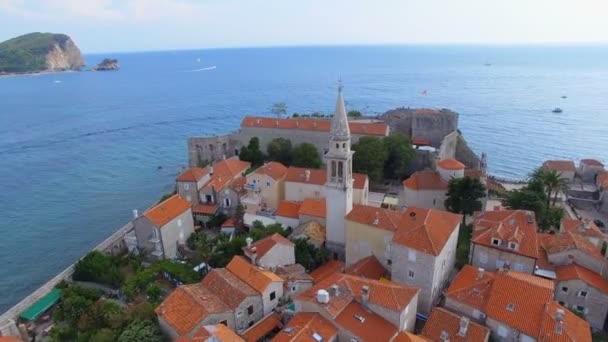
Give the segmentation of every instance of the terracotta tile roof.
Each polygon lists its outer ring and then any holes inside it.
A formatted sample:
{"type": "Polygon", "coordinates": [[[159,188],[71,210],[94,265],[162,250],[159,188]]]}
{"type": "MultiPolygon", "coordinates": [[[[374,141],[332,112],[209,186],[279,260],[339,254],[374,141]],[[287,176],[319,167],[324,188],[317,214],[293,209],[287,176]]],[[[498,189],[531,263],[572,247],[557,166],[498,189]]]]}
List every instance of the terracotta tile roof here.
{"type": "Polygon", "coordinates": [[[531,337],[538,337],[545,307],[548,302],[552,301],[554,285],[552,281],[528,274],[511,271],[507,273],[501,271],[496,273],[492,288],[486,307],[485,311],[488,317],[504,323],[517,330],[522,332],[531,337]]]}
{"type": "Polygon", "coordinates": [[[246,253],[252,253],[252,248],[256,248],[257,259],[261,258],[267,254],[275,245],[280,244],[288,246],[294,247],[294,243],[288,239],[277,233],[273,234],[262,239],[256,241],[252,243],[251,247],[246,246],[242,248],[246,253]]]}
{"type": "Polygon", "coordinates": [[[263,341],[263,338],[274,330],[276,329],[280,329],[284,326],[281,321],[281,317],[276,312],[272,312],[243,333],[242,336],[246,342],[252,342],[263,341]]]}
{"type": "Polygon", "coordinates": [[[192,167],[184,171],[179,175],[177,176],[176,181],[187,182],[196,182],[198,181],[206,175],[209,174],[210,170],[209,168],[192,167]]]}
{"type": "Polygon", "coordinates": [[[589,324],[583,319],[577,316],[569,310],[554,302],[548,302],[545,306],[541,322],[540,331],[538,339],[539,342],[592,342],[592,337],[591,330],[589,324]],[[563,318],[560,322],[556,314],[559,309],[563,314],[563,318]]]}
{"type": "Polygon", "coordinates": [[[466,264],[456,276],[448,288],[445,292],[447,297],[459,302],[463,303],[473,308],[483,312],[485,310],[495,276],[494,272],[483,271],[483,275],[479,278],[480,270],[466,264]]]}
{"type": "Polygon", "coordinates": [[[601,190],[607,190],[608,188],[608,171],[605,171],[597,175],[597,183],[601,190]]]}
{"type": "Polygon", "coordinates": [[[322,341],[330,341],[336,337],[338,332],[337,328],[330,322],[317,313],[302,312],[298,312],[289,322],[286,327],[273,338],[271,342],[308,341],[315,341],[312,337],[315,333],[324,339],[322,341]]]}
{"type": "Polygon", "coordinates": [[[599,249],[583,237],[577,234],[573,234],[569,232],[560,233],[552,235],[543,239],[543,245],[548,255],[571,250],[578,250],[585,254],[598,260],[604,261],[604,258],[599,249]]]}
{"type": "Polygon", "coordinates": [[[158,316],[163,318],[164,321],[176,331],[178,335],[185,335],[189,333],[202,321],[210,314],[217,313],[227,313],[231,310],[218,298],[219,297],[200,284],[195,284],[180,286],[171,293],[161,304],[155,311],[158,316]]]}
{"type": "Polygon", "coordinates": [[[552,235],[545,233],[540,233],[537,235],[538,239],[538,258],[536,264],[539,269],[546,270],[554,270],[555,266],[549,261],[547,253],[544,247],[544,242],[547,238],[551,239],[552,235]]]}
{"type": "Polygon", "coordinates": [[[203,204],[198,204],[193,206],[192,211],[195,214],[212,215],[216,213],[219,209],[219,205],[203,204]]]}
{"type": "Polygon", "coordinates": [[[389,341],[397,334],[398,330],[395,326],[376,314],[366,309],[359,303],[351,301],[335,319],[335,323],[352,334],[360,338],[364,341],[389,341]]]}
{"type": "Polygon", "coordinates": [[[232,177],[222,176],[218,176],[214,175],[209,182],[208,182],[203,186],[207,188],[212,188],[218,191],[229,185],[232,181],[232,177]]]}
{"type": "Polygon", "coordinates": [[[286,282],[291,281],[300,280],[309,281],[313,282],[313,278],[308,274],[303,266],[299,264],[292,264],[294,265],[277,266],[275,273],[278,276],[286,282]]]}
{"type": "Polygon", "coordinates": [[[11,336],[0,336],[0,342],[23,342],[22,340],[11,336]]]}
{"type": "Polygon", "coordinates": [[[209,274],[206,275],[202,282],[202,284],[212,292],[216,294],[219,299],[229,308],[234,310],[249,297],[260,295],[256,291],[225,268],[213,269],[209,274]]]}
{"type": "Polygon", "coordinates": [[[499,211],[491,211],[477,212],[474,214],[472,242],[478,244],[512,253],[521,255],[536,259],[538,258],[538,250],[537,227],[533,212],[521,210],[503,210],[499,211]],[[496,246],[492,245],[492,238],[496,238],[501,240],[501,246],[496,246]],[[518,245],[517,249],[509,249],[506,242],[513,242],[518,245]]]}
{"type": "Polygon", "coordinates": [[[176,342],[206,342],[210,341],[219,342],[246,342],[242,338],[238,336],[235,332],[228,327],[222,324],[218,324],[214,325],[209,325],[201,327],[194,335],[192,338],[186,336],[182,336],[177,339],[176,342]]]}
{"type": "Polygon", "coordinates": [[[354,275],[365,278],[377,280],[388,275],[388,272],[375,256],[372,255],[361,259],[346,269],[345,273],[349,274],[354,275]]]}
{"type": "Polygon", "coordinates": [[[427,342],[432,341],[422,336],[415,335],[406,331],[402,331],[391,341],[394,342],[427,342]]]}
{"type": "Polygon", "coordinates": [[[576,168],[574,162],[570,160],[548,160],[543,163],[543,168],[550,170],[561,171],[576,171],[576,168]]]}
{"type": "Polygon", "coordinates": [[[603,239],[606,237],[592,220],[582,220],[566,218],[563,218],[561,223],[565,231],[566,231],[583,236],[588,237],[603,239]]]}
{"type": "Polygon", "coordinates": [[[462,216],[460,215],[434,209],[427,209],[410,207],[402,214],[402,218],[399,222],[399,227],[393,237],[393,242],[397,244],[411,248],[436,256],[440,254],[453,232],[458,229],[459,225],[462,220],[462,216]]]}
{"type": "Polygon", "coordinates": [[[438,172],[430,170],[425,170],[423,171],[418,171],[411,175],[410,177],[403,181],[403,185],[409,189],[414,190],[447,190],[449,184],[439,176],[438,172]]]}
{"type": "Polygon", "coordinates": [[[221,228],[235,227],[236,221],[232,218],[230,218],[225,221],[225,222],[221,224],[221,228]]]}
{"type": "Polygon", "coordinates": [[[485,173],[480,170],[472,169],[465,169],[464,176],[467,177],[477,179],[485,178],[486,177],[485,173]]]}
{"type": "MultiPolygon", "coordinates": [[[[331,127],[331,119],[299,118],[286,118],[282,119],[263,117],[245,116],[241,123],[241,127],[254,127],[278,129],[285,129],[313,131],[329,132],[331,127]]],[[[350,121],[349,126],[351,134],[366,135],[375,135],[384,136],[388,134],[388,126],[383,122],[362,122],[350,121]]]]}
{"type": "Polygon", "coordinates": [[[556,269],[556,284],[563,281],[574,280],[580,280],[602,292],[605,294],[608,294],[608,282],[600,275],[584,267],[580,266],[576,264],[569,264],[571,265],[557,266],[556,269]]]}
{"type": "Polygon", "coordinates": [[[299,215],[304,215],[322,218],[326,218],[326,204],[325,199],[305,199],[302,203],[299,211],[299,215]]]}
{"type": "Polygon", "coordinates": [[[449,335],[449,341],[460,342],[485,342],[489,339],[490,331],[489,329],[464,317],[458,315],[442,308],[436,307],[432,309],[432,310],[422,330],[421,335],[435,341],[441,341],[441,335],[443,331],[449,335]],[[459,334],[460,330],[461,320],[468,325],[464,334],[459,334]]]}
{"type": "Polygon", "coordinates": [[[217,176],[228,177],[232,178],[236,176],[240,175],[246,171],[252,164],[249,162],[239,160],[237,157],[227,159],[216,162],[213,166],[213,176],[217,176]]]}
{"type": "Polygon", "coordinates": [[[430,141],[430,140],[422,138],[413,138],[411,142],[413,143],[411,144],[422,146],[428,146],[431,144],[430,141]]]}
{"type": "Polygon", "coordinates": [[[299,212],[301,205],[301,203],[292,201],[282,200],[279,204],[275,214],[277,216],[299,219],[299,212]]]}
{"type": "MultiPolygon", "coordinates": [[[[287,169],[287,173],[286,180],[288,182],[305,183],[319,185],[325,185],[327,178],[327,171],[324,169],[311,169],[295,167],[292,166],[287,169]],[[307,182],[306,178],[306,172],[309,171],[309,177],[307,182]]],[[[357,173],[353,173],[353,177],[354,181],[353,187],[356,189],[363,189],[368,176],[364,174],[357,173]]]]}
{"type": "Polygon", "coordinates": [[[226,267],[232,273],[259,293],[263,293],[266,288],[273,282],[278,281],[282,283],[282,279],[271,272],[252,265],[240,256],[234,256],[230,262],[226,267]]]}
{"type": "Polygon", "coordinates": [[[315,284],[332,275],[337,273],[341,273],[345,271],[345,266],[343,262],[336,260],[331,260],[320,266],[311,272],[310,275],[315,283],[315,284]]]}
{"type": "Polygon", "coordinates": [[[581,163],[591,166],[597,166],[602,167],[605,165],[599,161],[595,159],[583,159],[582,158],[581,163]]]}
{"type": "Polygon", "coordinates": [[[363,205],[353,205],[353,207],[346,217],[346,220],[380,228],[385,230],[394,231],[398,229],[403,213],[403,212],[369,206],[363,205]]]}
{"type": "Polygon", "coordinates": [[[295,297],[295,300],[299,300],[312,302],[325,308],[330,315],[335,318],[341,313],[344,308],[354,300],[361,301],[361,294],[362,286],[367,285],[369,288],[369,302],[394,312],[400,312],[407,307],[420,290],[416,288],[400,284],[392,283],[387,283],[376,280],[361,278],[356,276],[338,273],[334,273],[318,282],[311,288],[301,293],[295,297]],[[318,303],[316,299],[316,294],[318,290],[323,289],[328,290],[333,285],[339,286],[339,296],[330,295],[329,303],[325,304],[318,303]]]}
{"type": "Polygon", "coordinates": [[[466,166],[462,163],[454,159],[442,159],[444,160],[440,160],[437,164],[437,166],[443,169],[450,170],[464,170],[466,166]]]}
{"type": "Polygon", "coordinates": [[[191,208],[191,203],[176,194],[146,211],[144,214],[144,216],[157,226],[162,227],[186,211],[191,208]]]}
{"type": "Polygon", "coordinates": [[[281,179],[285,177],[287,172],[287,168],[282,164],[278,162],[271,161],[257,168],[253,173],[264,175],[266,175],[275,180],[281,179]]]}

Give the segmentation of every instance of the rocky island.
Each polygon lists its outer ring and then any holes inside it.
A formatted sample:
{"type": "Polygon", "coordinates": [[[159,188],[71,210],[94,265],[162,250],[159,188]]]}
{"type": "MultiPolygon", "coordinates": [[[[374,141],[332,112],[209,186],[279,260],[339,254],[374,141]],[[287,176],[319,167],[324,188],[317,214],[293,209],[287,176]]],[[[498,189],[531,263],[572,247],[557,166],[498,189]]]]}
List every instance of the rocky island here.
{"type": "Polygon", "coordinates": [[[36,32],[20,36],[0,43],[0,75],[26,74],[46,72],[73,71],[78,71],[86,64],[80,50],[68,35],[63,34],[45,33],[36,32]]]}
{"type": "Polygon", "coordinates": [[[117,59],[113,59],[105,58],[105,59],[90,70],[95,71],[108,71],[119,70],[120,66],[117,59]]]}

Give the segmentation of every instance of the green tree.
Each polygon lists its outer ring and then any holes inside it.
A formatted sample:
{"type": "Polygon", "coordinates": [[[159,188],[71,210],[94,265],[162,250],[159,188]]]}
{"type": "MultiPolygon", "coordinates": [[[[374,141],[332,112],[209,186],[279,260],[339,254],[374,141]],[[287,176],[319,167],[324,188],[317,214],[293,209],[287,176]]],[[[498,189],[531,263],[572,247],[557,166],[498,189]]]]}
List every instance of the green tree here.
{"type": "Polygon", "coordinates": [[[239,160],[251,162],[252,168],[256,168],[262,164],[264,160],[264,156],[260,148],[260,142],[258,137],[252,137],[249,142],[247,146],[242,148],[239,155],[239,160]]]}
{"type": "Polygon", "coordinates": [[[154,322],[150,321],[139,320],[135,320],[127,326],[127,327],[120,335],[117,340],[119,342],[138,342],[142,341],[157,342],[163,342],[163,337],[158,326],[154,322]]]}
{"type": "Polygon", "coordinates": [[[316,148],[313,144],[309,143],[301,143],[303,144],[296,145],[293,149],[293,153],[292,166],[307,168],[320,168],[322,164],[321,158],[316,148]]]}
{"type": "Polygon", "coordinates": [[[286,103],[282,102],[278,102],[280,103],[275,103],[271,108],[271,112],[276,116],[279,118],[280,118],[287,113],[287,107],[286,103]]]}
{"type": "Polygon", "coordinates": [[[107,285],[118,288],[124,279],[119,271],[117,263],[114,257],[111,256],[98,251],[92,251],[76,263],[73,278],[75,280],[98,282],[107,285]]]}
{"type": "Polygon", "coordinates": [[[93,342],[112,342],[116,340],[116,335],[112,329],[106,328],[104,328],[99,330],[92,335],[91,336],[90,341],[93,342]]]}
{"type": "Polygon", "coordinates": [[[352,148],[355,152],[353,158],[353,171],[366,174],[373,180],[378,182],[382,180],[385,162],[387,159],[387,153],[382,139],[375,137],[365,136],[367,137],[361,137],[357,143],[352,146],[352,148]]]}
{"type": "Polygon", "coordinates": [[[269,143],[267,147],[267,151],[268,159],[274,161],[279,162],[286,166],[290,166],[292,162],[293,150],[291,141],[289,139],[281,138],[276,138],[269,143]]]}
{"type": "Polygon", "coordinates": [[[244,220],[245,208],[241,203],[238,203],[235,209],[234,219],[235,225],[236,230],[240,232],[245,232],[246,229],[244,220]]]}
{"type": "Polygon", "coordinates": [[[304,239],[300,238],[293,241],[295,245],[295,255],[296,263],[300,264],[308,270],[313,270],[315,269],[329,260],[330,254],[327,250],[323,248],[319,248],[309,242],[308,238],[304,239]]]}
{"type": "Polygon", "coordinates": [[[544,187],[546,195],[546,206],[548,207],[551,205],[555,206],[559,193],[567,191],[569,187],[568,180],[561,178],[561,173],[554,170],[548,170],[541,167],[535,170],[532,174],[530,179],[538,181],[542,183],[544,187]]]}
{"type": "Polygon", "coordinates": [[[350,110],[349,112],[348,110],[347,116],[351,117],[358,118],[362,116],[362,113],[360,111],[356,110],[350,110]]]}
{"type": "Polygon", "coordinates": [[[387,156],[384,166],[384,177],[387,178],[402,180],[401,179],[405,178],[408,165],[415,157],[415,152],[409,139],[405,136],[398,133],[394,133],[389,136],[384,138],[383,141],[387,156]]]}
{"type": "Polygon", "coordinates": [[[522,188],[504,192],[500,194],[503,205],[511,209],[520,209],[534,211],[538,225],[541,230],[548,230],[553,227],[558,227],[560,222],[564,215],[563,208],[551,206],[550,196],[552,193],[546,191],[542,178],[532,176],[527,185],[522,188]]]}
{"type": "Polygon", "coordinates": [[[445,206],[448,211],[464,215],[463,216],[463,226],[466,216],[471,216],[476,211],[482,210],[482,203],[481,199],[485,197],[486,194],[484,185],[476,178],[465,177],[451,179],[448,185],[448,190],[446,194],[445,206]]]}

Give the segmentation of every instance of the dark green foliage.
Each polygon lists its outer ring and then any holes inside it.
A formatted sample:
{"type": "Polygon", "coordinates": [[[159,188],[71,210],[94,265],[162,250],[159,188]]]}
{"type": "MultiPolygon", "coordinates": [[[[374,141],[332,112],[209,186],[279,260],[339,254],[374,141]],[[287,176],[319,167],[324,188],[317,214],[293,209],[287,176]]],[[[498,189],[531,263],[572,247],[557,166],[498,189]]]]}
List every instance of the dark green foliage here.
{"type": "Polygon", "coordinates": [[[468,258],[470,250],[472,234],[472,225],[461,225],[459,232],[457,248],[456,255],[456,266],[459,270],[468,263],[468,258]]]}
{"type": "Polygon", "coordinates": [[[383,138],[384,147],[387,155],[384,165],[384,177],[390,179],[395,179],[400,180],[406,177],[407,168],[409,163],[415,158],[415,152],[409,139],[405,136],[398,133],[394,133],[387,137],[383,138]]]}
{"type": "Polygon", "coordinates": [[[46,60],[46,56],[56,43],[63,48],[65,44],[70,38],[62,34],[40,33],[30,33],[0,43],[0,72],[14,73],[43,71],[47,69],[46,60]]]}
{"type": "Polygon", "coordinates": [[[272,105],[271,111],[274,115],[280,118],[287,113],[287,107],[286,103],[280,102],[281,103],[276,103],[272,105]]]}
{"type": "Polygon", "coordinates": [[[76,263],[73,278],[75,280],[96,282],[117,288],[122,284],[123,278],[119,271],[116,258],[98,251],[92,251],[76,263]]]}
{"type": "Polygon", "coordinates": [[[219,212],[212,216],[207,223],[208,228],[218,228],[226,221],[228,217],[223,212],[219,211],[219,212]]]}
{"type": "Polygon", "coordinates": [[[93,342],[112,342],[116,340],[116,336],[115,332],[111,329],[107,328],[103,328],[98,331],[92,335],[91,336],[90,341],[93,342]]]}
{"type": "Polygon", "coordinates": [[[356,110],[350,110],[349,112],[348,110],[347,116],[357,118],[362,116],[362,113],[360,111],[356,110]]]}
{"type": "Polygon", "coordinates": [[[316,148],[313,144],[309,143],[304,143],[294,146],[293,151],[292,166],[307,168],[320,168],[322,164],[321,156],[319,154],[316,148]]]}
{"type": "Polygon", "coordinates": [[[319,248],[309,242],[308,239],[297,239],[293,241],[295,245],[295,255],[296,263],[300,264],[308,270],[313,270],[328,261],[330,257],[329,251],[323,248],[319,248]]]}
{"type": "Polygon", "coordinates": [[[351,147],[355,152],[353,158],[353,171],[366,174],[374,181],[381,181],[383,176],[384,166],[388,156],[383,140],[377,137],[372,137],[366,136],[360,138],[358,142],[351,147]]]}
{"type": "Polygon", "coordinates": [[[154,263],[148,267],[138,272],[131,278],[126,281],[123,290],[128,297],[133,298],[140,293],[146,293],[151,286],[158,285],[155,281],[161,277],[163,272],[165,272],[178,279],[185,284],[195,283],[200,281],[200,276],[193,270],[191,265],[171,262],[170,260],[162,260],[154,263]]]}
{"type": "Polygon", "coordinates": [[[158,326],[155,322],[151,321],[143,320],[135,320],[127,326],[127,327],[120,335],[117,340],[119,342],[139,342],[143,341],[152,342],[163,342],[163,337],[158,326]]]}
{"type": "Polygon", "coordinates": [[[482,210],[482,206],[483,204],[481,200],[486,194],[484,185],[476,178],[465,177],[463,178],[455,178],[450,180],[446,196],[445,205],[448,211],[466,216],[471,216],[476,211],[482,210]]]}
{"type": "Polygon", "coordinates": [[[286,166],[290,166],[292,162],[293,151],[291,141],[288,139],[282,138],[278,138],[272,140],[267,147],[267,155],[269,160],[279,162],[286,166]]]}
{"type": "Polygon", "coordinates": [[[199,167],[204,168],[210,165],[210,161],[206,159],[204,160],[200,160],[197,165],[199,167]]]}
{"type": "Polygon", "coordinates": [[[242,148],[239,155],[239,159],[243,161],[247,161],[252,163],[252,168],[256,168],[262,164],[264,160],[264,156],[260,149],[260,145],[259,138],[255,137],[250,139],[248,146],[242,148]]]}

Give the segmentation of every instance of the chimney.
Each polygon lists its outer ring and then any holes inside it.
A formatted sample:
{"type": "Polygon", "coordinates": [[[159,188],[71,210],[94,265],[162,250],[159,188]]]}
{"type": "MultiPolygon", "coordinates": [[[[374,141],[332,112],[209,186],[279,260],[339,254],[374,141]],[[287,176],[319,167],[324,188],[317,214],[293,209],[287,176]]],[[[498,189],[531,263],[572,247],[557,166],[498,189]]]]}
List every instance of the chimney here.
{"type": "Polygon", "coordinates": [[[464,337],[466,335],[470,321],[469,318],[463,316],[463,317],[460,318],[458,336],[464,337]]]}
{"type": "Polygon", "coordinates": [[[477,276],[477,280],[479,280],[483,279],[483,278],[485,271],[483,268],[478,268],[477,276]]]}
{"type": "Polygon", "coordinates": [[[329,294],[326,290],[322,289],[321,289],[317,291],[316,298],[319,303],[323,304],[327,304],[329,301],[329,294]]]}
{"type": "Polygon", "coordinates": [[[307,170],[304,171],[305,177],[305,181],[308,182],[310,181],[310,177],[311,171],[307,169],[307,170]]]}
{"type": "Polygon", "coordinates": [[[340,293],[339,286],[335,284],[332,284],[330,288],[330,294],[334,296],[338,296],[340,293]]]}
{"type": "Polygon", "coordinates": [[[378,225],[379,223],[379,215],[377,211],[375,214],[375,217],[373,221],[373,225],[378,225]]]}
{"type": "Polygon", "coordinates": [[[139,215],[138,216],[138,211],[137,209],[133,209],[132,211],[133,215],[133,218],[136,219],[137,219],[139,215]]]}
{"type": "Polygon", "coordinates": [[[361,297],[362,304],[365,308],[366,307],[368,306],[369,298],[369,294],[370,290],[369,286],[365,285],[363,285],[361,289],[361,293],[362,293],[361,297]]]}
{"type": "Polygon", "coordinates": [[[250,247],[253,241],[254,240],[250,237],[247,237],[246,240],[246,244],[249,248],[250,247]]]}
{"type": "Polygon", "coordinates": [[[253,265],[257,265],[257,247],[254,246],[250,248],[251,253],[250,256],[251,262],[253,265]]]}
{"type": "Polygon", "coordinates": [[[213,176],[214,172],[214,169],[212,164],[209,168],[210,170],[209,172],[210,176],[213,176]]]}
{"type": "Polygon", "coordinates": [[[590,229],[590,224],[588,220],[585,220],[582,227],[583,227],[583,230],[587,230],[590,229]]]}
{"type": "Polygon", "coordinates": [[[560,323],[563,322],[564,316],[565,313],[563,309],[559,308],[558,308],[555,313],[555,320],[560,323]]]}

